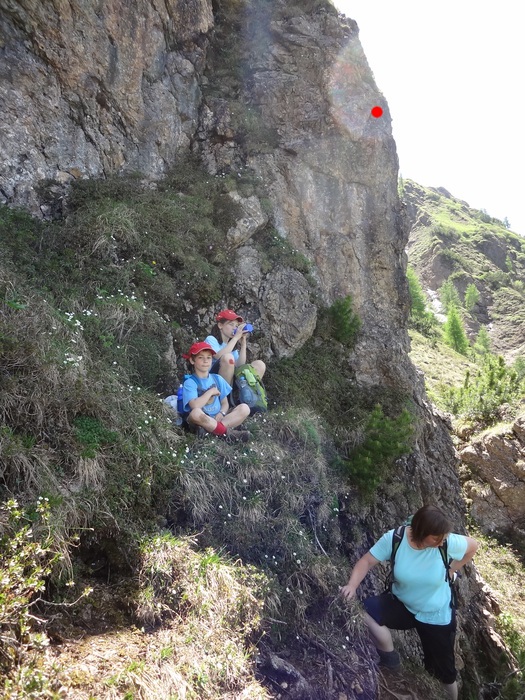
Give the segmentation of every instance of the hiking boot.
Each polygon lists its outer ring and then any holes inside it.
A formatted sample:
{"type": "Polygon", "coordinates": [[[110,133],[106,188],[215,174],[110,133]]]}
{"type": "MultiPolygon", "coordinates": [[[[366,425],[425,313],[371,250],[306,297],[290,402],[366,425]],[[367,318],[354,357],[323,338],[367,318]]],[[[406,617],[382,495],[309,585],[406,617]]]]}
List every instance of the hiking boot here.
{"type": "Polygon", "coordinates": [[[250,432],[246,430],[228,429],[224,437],[227,443],[242,442],[244,443],[249,441],[251,436],[250,432]]]}
{"type": "Polygon", "coordinates": [[[393,670],[398,669],[401,665],[400,657],[397,651],[384,651],[377,649],[379,657],[379,666],[393,670]]]}

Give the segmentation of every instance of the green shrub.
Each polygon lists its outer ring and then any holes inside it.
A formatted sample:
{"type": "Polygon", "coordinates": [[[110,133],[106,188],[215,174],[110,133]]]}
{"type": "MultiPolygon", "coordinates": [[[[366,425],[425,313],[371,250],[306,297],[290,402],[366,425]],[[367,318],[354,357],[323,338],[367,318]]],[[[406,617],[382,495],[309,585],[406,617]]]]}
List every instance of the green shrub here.
{"type": "Polygon", "coordinates": [[[480,424],[484,426],[490,426],[500,420],[500,408],[504,403],[516,407],[524,394],[525,388],[523,380],[514,369],[507,367],[503,358],[487,354],[480,368],[474,377],[467,371],[463,386],[444,389],[440,396],[440,402],[444,408],[455,415],[480,424]]]}
{"type": "Polygon", "coordinates": [[[348,347],[353,347],[356,341],[361,325],[361,321],[353,309],[352,297],[350,295],[341,299],[337,299],[332,305],[329,310],[332,328],[332,336],[339,342],[348,347]]]}
{"type": "Polygon", "coordinates": [[[486,326],[481,326],[479,331],[475,342],[472,347],[473,350],[476,355],[483,357],[491,353],[491,343],[489,334],[486,326]]]}
{"type": "Polygon", "coordinates": [[[464,305],[466,310],[470,312],[479,300],[480,296],[479,292],[476,286],[471,282],[467,287],[465,291],[464,300],[464,305]]]}
{"type": "Polygon", "coordinates": [[[504,272],[505,271],[499,269],[497,270],[491,270],[486,272],[481,275],[482,279],[489,285],[491,289],[495,291],[503,287],[509,286],[509,274],[504,272]]]}
{"type": "Polygon", "coordinates": [[[442,285],[439,290],[439,294],[440,300],[446,313],[448,313],[450,307],[461,308],[461,302],[459,293],[452,280],[449,277],[442,285]]]}
{"type": "Polygon", "coordinates": [[[461,354],[466,355],[468,351],[469,345],[462,320],[458,309],[453,305],[449,303],[447,318],[443,328],[443,338],[445,342],[457,352],[461,354]]]}
{"type": "MultiPolygon", "coordinates": [[[[16,500],[10,500],[0,505],[0,558],[1,564],[0,587],[0,670],[1,674],[0,687],[6,694],[1,697],[24,698],[59,697],[53,693],[58,689],[53,680],[41,666],[42,651],[49,645],[49,640],[45,633],[35,625],[34,607],[45,594],[45,587],[54,567],[61,558],[60,541],[51,528],[51,511],[49,499],[41,496],[33,506],[21,507],[16,500]]],[[[86,589],[81,597],[91,592],[86,589]]],[[[67,543],[61,542],[63,548],[67,543]]]]}
{"type": "Polygon", "coordinates": [[[525,378],[525,357],[518,357],[514,362],[512,366],[512,370],[516,373],[517,381],[522,382],[525,378]]]}
{"type": "Polygon", "coordinates": [[[362,440],[349,457],[342,462],[345,473],[349,476],[352,483],[356,484],[365,496],[370,496],[383,481],[394,460],[409,452],[411,447],[411,440],[413,432],[413,415],[405,408],[396,418],[390,418],[384,415],[382,407],[378,404],[370,414],[364,428],[362,440]]]}
{"type": "Polygon", "coordinates": [[[353,375],[349,366],[344,364],[344,350],[339,344],[334,344],[329,332],[320,340],[321,331],[315,339],[311,339],[292,357],[271,362],[265,377],[265,385],[269,396],[277,405],[287,407],[307,407],[329,420],[335,426],[363,418],[358,392],[353,375]]]}
{"type": "MultiPolygon", "coordinates": [[[[459,235],[457,231],[453,228],[442,224],[437,223],[431,226],[430,233],[431,235],[437,237],[442,241],[448,244],[455,242],[459,239],[459,235]]],[[[435,194],[435,201],[439,201],[439,195],[435,194]]],[[[430,196],[431,199],[434,199],[434,192],[430,196]]]]}

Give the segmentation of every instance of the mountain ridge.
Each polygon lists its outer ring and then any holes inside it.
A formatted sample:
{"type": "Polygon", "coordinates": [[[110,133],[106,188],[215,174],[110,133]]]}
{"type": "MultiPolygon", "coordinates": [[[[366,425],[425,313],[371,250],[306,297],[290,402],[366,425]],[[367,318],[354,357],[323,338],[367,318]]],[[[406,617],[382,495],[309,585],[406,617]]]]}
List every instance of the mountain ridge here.
{"type": "Polygon", "coordinates": [[[463,301],[468,284],[474,284],[479,293],[479,298],[472,309],[464,314],[465,326],[470,339],[474,340],[482,325],[487,326],[494,352],[501,354],[510,362],[525,354],[525,239],[507,229],[504,223],[482,211],[470,208],[467,203],[454,197],[445,188],[426,188],[410,180],[402,182],[403,215],[409,234],[407,248],[409,262],[414,268],[431,302],[444,282],[451,280],[463,301]]]}

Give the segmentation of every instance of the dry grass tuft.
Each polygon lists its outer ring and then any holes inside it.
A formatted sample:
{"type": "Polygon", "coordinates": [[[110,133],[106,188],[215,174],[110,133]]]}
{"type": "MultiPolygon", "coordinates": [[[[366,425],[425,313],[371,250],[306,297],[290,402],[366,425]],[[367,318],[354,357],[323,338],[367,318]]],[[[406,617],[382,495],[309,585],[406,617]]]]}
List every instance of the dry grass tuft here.
{"type": "MultiPolygon", "coordinates": [[[[143,538],[138,575],[138,592],[133,593],[133,605],[140,627],[123,626],[104,635],[88,636],[61,649],[59,680],[66,692],[66,696],[84,700],[95,697],[99,700],[133,697],[138,700],[161,699],[211,700],[219,697],[240,700],[267,700],[269,696],[254,675],[254,641],[260,629],[260,617],[266,579],[251,568],[229,560],[210,550],[200,553],[195,550],[194,542],[189,538],[177,539],[167,534],[143,538]]],[[[52,665],[53,651],[47,655],[47,664],[52,665]]],[[[107,596],[98,592],[97,599],[101,601],[107,596]]]]}

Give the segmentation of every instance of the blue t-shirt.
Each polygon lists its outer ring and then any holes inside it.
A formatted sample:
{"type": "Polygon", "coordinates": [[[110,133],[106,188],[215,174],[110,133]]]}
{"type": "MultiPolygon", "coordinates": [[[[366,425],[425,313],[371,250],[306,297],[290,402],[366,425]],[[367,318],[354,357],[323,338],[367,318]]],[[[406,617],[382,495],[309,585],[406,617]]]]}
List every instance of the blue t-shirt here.
{"type": "MultiPolygon", "coordinates": [[[[451,593],[444,564],[439,548],[431,547],[420,550],[414,549],[409,543],[406,531],[395,555],[394,575],[395,579],[392,585],[392,592],[420,622],[441,625],[449,624],[451,620],[451,593]]],[[[379,539],[370,550],[370,554],[380,561],[389,561],[392,553],[392,538],[394,530],[390,530],[379,539]]],[[[465,536],[452,533],[447,536],[448,557],[460,561],[466,553],[468,543],[465,536]]]]}
{"type": "Polygon", "coordinates": [[[232,389],[230,385],[219,375],[215,374],[210,374],[205,378],[200,378],[196,376],[186,378],[183,384],[183,406],[184,412],[190,412],[192,408],[188,405],[190,401],[200,396],[208,389],[216,385],[220,392],[220,396],[214,395],[209,403],[203,406],[202,409],[207,415],[214,417],[221,409],[221,401],[231,393],[232,389]]]}
{"type": "MultiPolygon", "coordinates": [[[[205,340],[216,352],[218,352],[227,346],[227,342],[221,343],[212,335],[208,335],[205,340]]],[[[232,352],[235,362],[237,363],[239,356],[239,351],[235,349],[232,352]]],[[[215,357],[214,360],[215,362],[215,357]]]]}

